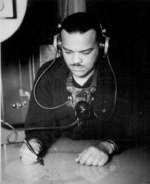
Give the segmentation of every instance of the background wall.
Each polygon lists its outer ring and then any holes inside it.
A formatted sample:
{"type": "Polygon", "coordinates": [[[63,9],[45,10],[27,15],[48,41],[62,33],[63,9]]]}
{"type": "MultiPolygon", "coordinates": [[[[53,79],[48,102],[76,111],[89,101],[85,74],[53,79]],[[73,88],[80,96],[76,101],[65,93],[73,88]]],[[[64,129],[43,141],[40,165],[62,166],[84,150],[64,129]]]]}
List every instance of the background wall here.
{"type": "MultiPolygon", "coordinates": [[[[142,121],[142,124],[146,129],[150,127],[149,123],[150,117],[150,101],[149,96],[150,92],[149,81],[150,74],[149,69],[149,64],[150,54],[149,49],[150,37],[149,39],[150,25],[149,21],[150,13],[150,2],[145,0],[86,0],[86,11],[95,13],[102,23],[103,27],[107,29],[107,35],[111,38],[109,54],[111,63],[115,71],[118,83],[118,90],[120,95],[127,99],[131,99],[134,105],[135,121],[142,121]]],[[[28,94],[30,94],[32,88],[32,84],[36,73],[40,65],[40,45],[50,45],[53,41],[53,35],[58,33],[57,26],[61,19],[62,21],[62,10],[60,7],[63,1],[55,0],[29,0],[26,14],[21,26],[15,34],[10,38],[2,43],[2,74],[3,96],[3,109],[2,118],[12,124],[17,124],[17,126],[24,123],[28,105],[28,94]],[[23,105],[24,100],[27,104],[18,108],[12,106],[16,103],[23,105]]]]}
{"type": "Polygon", "coordinates": [[[98,17],[102,20],[102,25],[107,28],[107,33],[111,39],[110,51],[109,53],[111,61],[117,77],[118,85],[119,92],[123,95],[127,95],[127,98],[131,99],[136,109],[135,113],[139,121],[143,120],[143,127],[145,123],[149,128],[150,110],[150,100],[149,96],[150,92],[149,77],[150,77],[149,66],[150,53],[149,49],[150,39],[149,35],[150,31],[150,23],[148,20],[150,16],[150,1],[146,0],[142,1],[143,0],[112,0],[114,1],[108,0],[104,1],[94,0],[95,1],[89,0],[87,2],[87,11],[96,13],[98,17]]]}
{"type": "Polygon", "coordinates": [[[3,91],[2,102],[2,119],[12,124],[19,126],[24,124],[25,119],[28,107],[28,104],[33,83],[37,71],[40,66],[40,45],[53,43],[52,37],[56,32],[58,21],[59,14],[58,11],[58,2],[53,0],[49,1],[45,0],[42,1],[38,0],[28,0],[27,10],[24,19],[21,25],[14,35],[8,39],[1,44],[2,66],[2,87],[3,91]]]}
{"type": "Polygon", "coordinates": [[[150,125],[150,100],[149,96],[150,92],[149,77],[150,79],[149,65],[150,53],[149,49],[150,39],[149,35],[150,31],[150,23],[147,18],[150,17],[150,1],[134,0],[123,0],[121,1],[117,0],[109,1],[111,0],[104,1],[100,1],[96,0],[93,2],[89,0],[87,2],[87,11],[96,13],[98,17],[100,17],[103,26],[107,28],[107,33],[110,37],[111,44],[109,53],[111,62],[116,74],[118,85],[118,94],[126,100],[130,100],[132,104],[132,111],[133,125],[135,132],[139,130],[140,134],[139,136],[143,137],[143,139],[149,135],[150,125]]]}

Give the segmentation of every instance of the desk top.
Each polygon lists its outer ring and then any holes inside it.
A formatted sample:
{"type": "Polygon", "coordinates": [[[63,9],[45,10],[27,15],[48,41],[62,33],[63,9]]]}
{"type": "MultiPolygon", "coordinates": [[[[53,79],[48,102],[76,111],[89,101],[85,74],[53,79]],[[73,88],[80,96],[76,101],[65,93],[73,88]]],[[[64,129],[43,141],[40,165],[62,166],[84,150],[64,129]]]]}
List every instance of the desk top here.
{"type": "Polygon", "coordinates": [[[60,184],[109,184],[150,184],[150,146],[132,149],[130,149],[118,155],[115,155],[111,161],[106,166],[102,167],[87,166],[78,164],[74,161],[79,152],[80,152],[85,148],[96,142],[91,140],[89,141],[78,141],[66,140],[62,139],[55,143],[49,150],[47,154],[44,159],[44,166],[37,164],[25,166],[22,163],[19,158],[19,149],[21,146],[21,144],[5,145],[1,145],[2,169],[1,175],[2,179],[2,184],[53,184],[51,183],[60,184]]]}

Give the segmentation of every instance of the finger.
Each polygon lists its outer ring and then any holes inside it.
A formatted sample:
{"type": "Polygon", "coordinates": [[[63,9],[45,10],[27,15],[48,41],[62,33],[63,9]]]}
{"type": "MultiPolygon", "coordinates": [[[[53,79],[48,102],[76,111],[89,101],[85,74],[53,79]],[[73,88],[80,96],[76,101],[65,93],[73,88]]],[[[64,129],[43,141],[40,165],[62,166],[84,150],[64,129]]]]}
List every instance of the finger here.
{"type": "Polygon", "coordinates": [[[101,160],[101,158],[97,159],[94,159],[93,163],[91,164],[94,166],[98,166],[98,165],[101,160]]]}
{"type": "Polygon", "coordinates": [[[20,152],[20,157],[23,163],[26,164],[30,164],[38,162],[37,161],[37,156],[33,153],[26,147],[24,147],[20,152]]]}
{"type": "Polygon", "coordinates": [[[35,142],[30,142],[31,147],[33,148],[36,154],[38,154],[40,152],[41,148],[40,144],[39,144],[35,142]]]}
{"type": "Polygon", "coordinates": [[[20,151],[20,155],[25,154],[27,154],[34,158],[35,156],[37,158],[36,154],[37,155],[38,155],[40,151],[40,145],[36,143],[32,143],[30,144],[34,151],[33,153],[26,144],[23,145],[20,151]]]}
{"type": "Polygon", "coordinates": [[[85,153],[81,155],[79,161],[80,162],[78,163],[85,164],[89,157],[90,157],[92,153],[87,151],[85,152],[83,152],[85,153]]]}
{"type": "Polygon", "coordinates": [[[101,166],[99,167],[103,166],[107,163],[109,158],[107,154],[105,154],[101,157],[103,158],[99,161],[98,166],[101,166]]]}
{"type": "Polygon", "coordinates": [[[22,162],[26,164],[30,164],[38,162],[37,161],[37,156],[36,155],[31,153],[32,154],[28,154],[24,153],[21,158],[22,162]]]}
{"type": "Polygon", "coordinates": [[[22,163],[25,165],[29,165],[37,163],[37,159],[32,159],[29,157],[25,157],[27,156],[23,157],[22,158],[22,163]]]}
{"type": "Polygon", "coordinates": [[[83,155],[84,155],[87,150],[85,149],[84,151],[79,154],[75,160],[76,162],[80,162],[79,161],[83,155]]]}
{"type": "Polygon", "coordinates": [[[85,165],[93,165],[94,159],[95,161],[95,156],[92,154],[88,155],[90,156],[85,160],[85,165]]]}

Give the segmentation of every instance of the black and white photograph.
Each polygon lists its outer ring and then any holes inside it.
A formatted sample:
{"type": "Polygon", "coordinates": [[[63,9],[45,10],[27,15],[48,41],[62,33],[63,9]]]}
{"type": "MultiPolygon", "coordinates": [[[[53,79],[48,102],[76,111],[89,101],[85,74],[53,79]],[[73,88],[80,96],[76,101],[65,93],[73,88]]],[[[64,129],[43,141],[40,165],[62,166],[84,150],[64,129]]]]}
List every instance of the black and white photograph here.
{"type": "Polygon", "coordinates": [[[0,178],[1,184],[101,184],[150,184],[150,81],[150,20],[150,0],[144,0],[0,0],[0,64],[1,124],[0,129],[1,139],[1,169],[0,178]]]}

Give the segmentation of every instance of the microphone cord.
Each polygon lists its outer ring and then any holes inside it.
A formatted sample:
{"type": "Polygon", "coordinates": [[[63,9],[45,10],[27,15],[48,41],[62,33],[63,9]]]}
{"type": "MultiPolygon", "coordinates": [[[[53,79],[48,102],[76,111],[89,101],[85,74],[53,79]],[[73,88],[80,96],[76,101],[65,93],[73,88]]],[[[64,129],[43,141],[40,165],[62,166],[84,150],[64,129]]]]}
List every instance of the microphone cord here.
{"type": "Polygon", "coordinates": [[[16,143],[16,142],[18,138],[18,133],[21,132],[25,131],[40,130],[47,130],[62,129],[66,129],[74,126],[79,123],[79,118],[75,118],[77,119],[72,123],[70,125],[62,126],[57,126],[41,127],[34,127],[26,128],[22,128],[18,130],[17,130],[11,125],[7,122],[3,120],[1,120],[1,123],[10,128],[12,131],[8,134],[7,139],[8,144],[12,144],[16,143]],[[12,140],[9,139],[14,135],[14,139],[12,140]]]}

